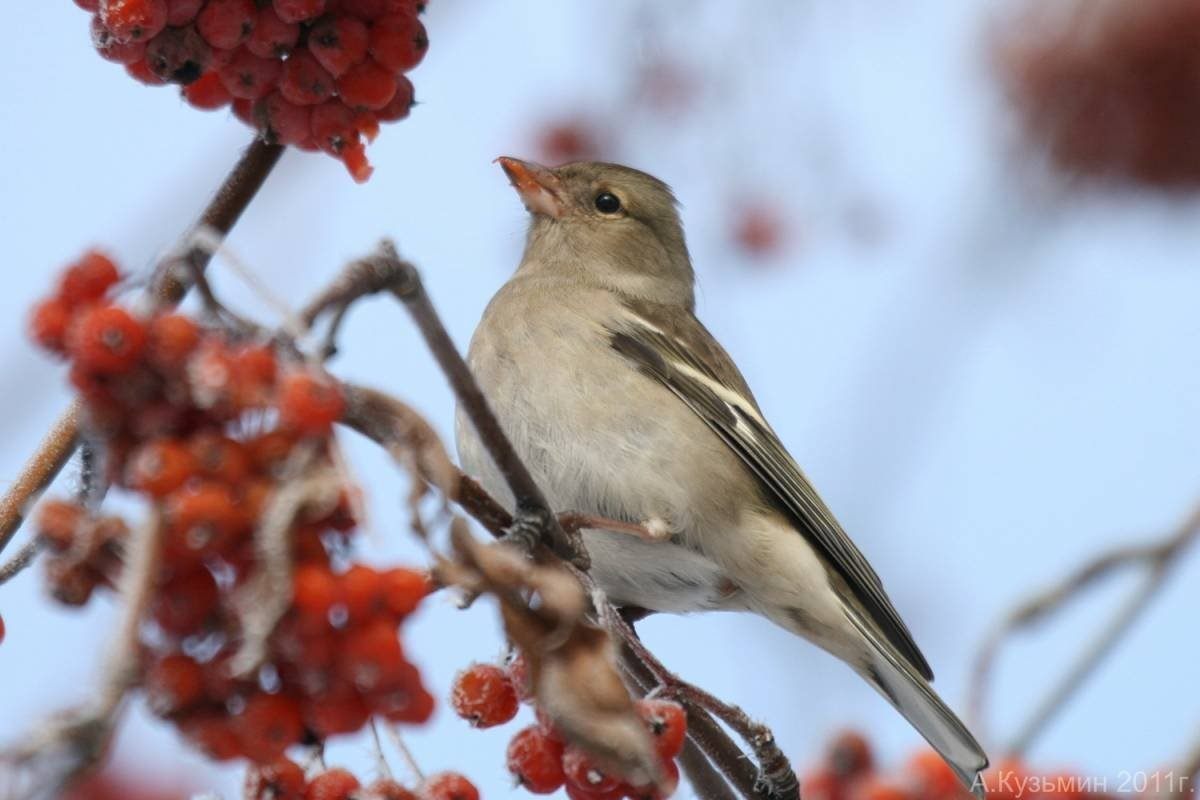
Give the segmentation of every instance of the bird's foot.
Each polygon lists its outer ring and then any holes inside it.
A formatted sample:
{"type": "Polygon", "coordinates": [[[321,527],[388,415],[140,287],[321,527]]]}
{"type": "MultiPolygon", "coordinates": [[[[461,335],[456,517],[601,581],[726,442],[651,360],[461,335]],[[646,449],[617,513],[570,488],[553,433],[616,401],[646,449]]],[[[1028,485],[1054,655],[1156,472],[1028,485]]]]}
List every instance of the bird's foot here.
{"type": "Polygon", "coordinates": [[[570,533],[585,529],[598,529],[628,534],[644,541],[659,542],[670,540],[672,534],[671,526],[663,518],[653,517],[640,523],[633,523],[597,515],[578,512],[565,512],[558,515],[558,519],[564,530],[570,533]]]}

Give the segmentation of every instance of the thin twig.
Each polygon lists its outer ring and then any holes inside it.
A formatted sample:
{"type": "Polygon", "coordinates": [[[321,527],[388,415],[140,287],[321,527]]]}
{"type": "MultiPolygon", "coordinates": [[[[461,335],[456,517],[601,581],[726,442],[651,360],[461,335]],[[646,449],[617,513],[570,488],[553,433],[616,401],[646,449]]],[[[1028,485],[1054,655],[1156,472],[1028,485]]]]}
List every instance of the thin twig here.
{"type": "Polygon", "coordinates": [[[78,431],[79,403],[75,400],[64,414],[57,420],[17,478],[0,499],[0,553],[6,548],[24,520],[26,515],[37,498],[59,473],[68,461],[77,443],[78,431]]]}
{"type": "Polygon", "coordinates": [[[403,740],[402,736],[398,729],[395,725],[385,725],[384,727],[397,750],[398,750],[409,769],[417,780],[418,785],[425,783],[425,776],[414,756],[403,740]]]}
{"type": "MultiPolygon", "coordinates": [[[[685,705],[687,716],[687,738],[694,742],[721,774],[745,800],[759,800],[767,795],[759,791],[758,772],[751,759],[724,732],[709,713],[697,706],[685,705]]],[[[657,684],[657,677],[629,646],[628,641],[622,641],[620,655],[622,667],[643,686],[653,686],[657,684]]]]}
{"type": "MultiPolygon", "coordinates": [[[[54,424],[17,479],[0,500],[0,553],[8,546],[32,504],[65,466],[76,446],[79,432],[79,402],[75,400],[54,424]]],[[[201,216],[198,224],[227,235],[262,185],[282,154],[284,147],[255,140],[244,153],[201,216]]],[[[151,289],[151,295],[158,305],[170,306],[178,303],[190,287],[189,275],[176,270],[165,270],[151,289]]],[[[203,266],[208,263],[209,256],[197,251],[194,259],[203,266]]]]}
{"type": "MultiPolygon", "coordinates": [[[[681,769],[699,800],[736,800],[736,796],[725,779],[708,758],[693,737],[689,735],[685,739],[684,746],[679,758],[681,769]]],[[[626,663],[623,656],[621,666],[628,683],[643,697],[658,687],[653,675],[646,671],[636,669],[636,665],[626,663]]]]}
{"type": "Polygon", "coordinates": [[[387,291],[399,299],[409,311],[435,359],[450,383],[459,403],[512,491],[517,511],[509,536],[526,546],[538,540],[545,542],[556,555],[584,570],[588,567],[587,553],[578,534],[570,535],[562,529],[532,476],[512,445],[429,300],[416,269],[412,264],[400,259],[393,244],[385,239],[374,256],[351,263],[338,281],[301,312],[301,319],[310,325],[323,313],[342,308],[362,296],[387,291]]]}
{"type": "Polygon", "coordinates": [[[969,716],[977,730],[983,730],[984,704],[999,651],[1010,637],[1043,621],[1086,590],[1119,571],[1140,568],[1144,570],[1141,582],[1103,626],[1019,728],[1005,752],[1014,756],[1023,755],[1081,688],[1137,620],[1165,585],[1167,577],[1191,544],[1200,536],[1200,504],[1170,534],[1156,542],[1115,548],[1092,559],[1064,579],[1037,593],[1014,609],[993,629],[980,648],[972,672],[968,706],[969,716]]]}
{"type": "Polygon", "coordinates": [[[18,551],[7,563],[0,567],[0,585],[6,583],[32,564],[44,547],[44,538],[37,536],[27,542],[18,551]]]}
{"type": "Polygon", "coordinates": [[[646,668],[666,694],[684,702],[687,707],[701,709],[718,717],[752,747],[759,766],[757,781],[764,792],[758,794],[782,798],[799,798],[799,783],[788,760],[776,743],[773,733],[767,726],[752,719],[739,707],[726,703],[708,692],[684,680],[668,669],[644,645],[632,627],[600,592],[593,592],[593,600],[603,623],[646,668]]]}

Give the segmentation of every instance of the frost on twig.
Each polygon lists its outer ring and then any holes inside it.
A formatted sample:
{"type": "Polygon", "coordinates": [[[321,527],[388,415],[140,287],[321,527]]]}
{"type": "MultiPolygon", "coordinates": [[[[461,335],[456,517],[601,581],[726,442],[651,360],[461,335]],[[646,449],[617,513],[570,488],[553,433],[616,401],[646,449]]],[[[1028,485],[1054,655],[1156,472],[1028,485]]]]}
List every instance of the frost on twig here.
{"type": "Polygon", "coordinates": [[[592,755],[600,765],[636,785],[658,783],[663,777],[651,739],[635,709],[634,703],[618,672],[612,641],[606,632],[586,621],[587,599],[575,578],[558,564],[535,564],[505,543],[481,544],[470,535],[464,521],[456,518],[450,530],[456,560],[443,560],[437,570],[443,582],[474,592],[492,594],[498,599],[507,635],[526,657],[533,692],[538,704],[567,739],[592,755]]]}

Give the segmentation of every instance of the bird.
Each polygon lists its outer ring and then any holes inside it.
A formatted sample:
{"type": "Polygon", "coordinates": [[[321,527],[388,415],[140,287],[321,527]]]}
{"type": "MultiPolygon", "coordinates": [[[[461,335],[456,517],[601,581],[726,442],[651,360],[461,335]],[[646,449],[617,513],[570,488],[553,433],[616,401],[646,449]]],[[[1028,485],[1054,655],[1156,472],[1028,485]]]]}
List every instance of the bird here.
{"type": "MultiPolygon", "coordinates": [[[[873,569],[771,428],[736,364],[695,315],[695,278],[676,198],[668,185],[647,173],[617,164],[581,161],[551,168],[512,157],[499,157],[498,161],[530,214],[523,255],[515,272],[488,303],[469,344],[468,363],[495,416],[552,507],[623,523],[620,530],[592,528],[583,531],[593,579],[613,604],[656,612],[741,611],[756,613],[847,663],[909,721],[977,797],[984,797],[980,774],[989,762],[977,740],[931,687],[932,671],[873,569]]],[[[460,405],[455,422],[457,450],[463,469],[511,509],[514,497],[460,405]]]]}

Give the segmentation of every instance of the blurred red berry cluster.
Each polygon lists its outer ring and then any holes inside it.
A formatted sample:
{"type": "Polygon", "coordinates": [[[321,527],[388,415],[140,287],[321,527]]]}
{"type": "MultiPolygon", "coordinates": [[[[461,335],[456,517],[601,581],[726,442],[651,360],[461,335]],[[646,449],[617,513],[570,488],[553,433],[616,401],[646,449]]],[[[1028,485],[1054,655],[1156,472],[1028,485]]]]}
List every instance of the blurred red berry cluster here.
{"type": "MultiPolygon", "coordinates": [[[[652,738],[666,781],[664,787],[632,786],[610,774],[582,749],[566,742],[547,715],[535,707],[538,722],[517,732],[510,741],[507,751],[507,765],[518,784],[533,794],[551,794],[564,787],[571,800],[659,800],[672,794],[679,782],[679,770],[675,760],[683,748],[686,732],[686,713],[677,702],[659,699],[641,699],[635,705],[652,738]]],[[[516,717],[521,702],[534,703],[529,687],[525,660],[517,654],[505,668],[494,664],[475,664],[457,674],[451,690],[451,704],[457,714],[475,727],[487,728],[505,724],[516,717]]]]}
{"type": "MultiPolygon", "coordinates": [[[[885,771],[879,767],[867,739],[857,732],[849,731],[836,736],[830,743],[820,764],[801,780],[801,792],[805,800],[972,800],[972,795],[942,758],[933,750],[919,750],[898,770],[885,771]]],[[[1005,760],[989,768],[981,777],[983,787],[989,800],[1109,800],[1109,796],[1091,790],[1096,783],[1068,773],[1049,773],[1039,772],[1015,760],[1005,760]]]]}
{"type": "Polygon", "coordinates": [[[429,776],[413,791],[394,779],[384,777],[364,785],[353,773],[341,768],[325,769],[308,777],[301,767],[289,759],[281,758],[271,763],[252,768],[247,775],[243,796],[245,800],[479,800],[480,794],[474,785],[462,775],[454,772],[444,772],[429,776]]]}
{"type": "Polygon", "coordinates": [[[270,141],[328,153],[342,160],[356,181],[364,181],[371,175],[363,140],[374,140],[381,123],[404,119],[413,104],[413,86],[404,74],[420,64],[429,43],[419,15],[424,0],[75,0],[78,5],[92,13],[92,38],[97,51],[106,59],[123,64],[132,76],[150,85],[181,84],[186,101],[200,109],[216,109],[231,105],[236,116],[270,141]]]}
{"type": "MultiPolygon", "coordinates": [[[[397,630],[431,589],[427,573],[405,568],[381,570],[348,561],[357,491],[334,466],[332,428],[345,404],[338,383],[279,344],[208,327],[176,311],[141,316],[111,300],[120,277],[113,261],[93,251],[68,268],[52,296],[37,305],[31,319],[32,335],[44,348],[70,362],[70,377],[81,398],[84,437],[98,445],[104,481],[145,501],[154,519],[160,555],[143,624],[139,682],[154,713],[173,722],[191,742],[218,761],[242,756],[258,763],[275,760],[291,745],[359,731],[374,714],[393,722],[421,723],[431,715],[434,701],[401,646],[397,630]],[[256,535],[300,458],[325,465],[329,485],[283,520],[285,559],[293,577],[283,613],[267,637],[264,656],[237,675],[229,668],[246,641],[246,607],[260,602],[267,555],[256,535]]],[[[54,596],[68,604],[83,604],[97,586],[111,586],[126,567],[131,528],[117,516],[98,516],[87,502],[49,501],[40,506],[35,525],[51,552],[46,572],[54,596]]]]}
{"type": "Polygon", "coordinates": [[[1070,173],[1123,179],[1158,187],[1196,188],[1200,180],[1200,60],[1200,5],[1192,0],[1073,0],[1058,4],[1032,3],[1027,12],[1004,28],[996,51],[1001,75],[1032,139],[1047,150],[1052,163],[1070,173]]]}
{"type": "Polygon", "coordinates": [[[57,800],[187,800],[195,794],[178,782],[173,786],[155,785],[148,782],[144,776],[135,774],[131,768],[126,767],[116,768],[108,767],[90,774],[67,789],[57,800]]]}

